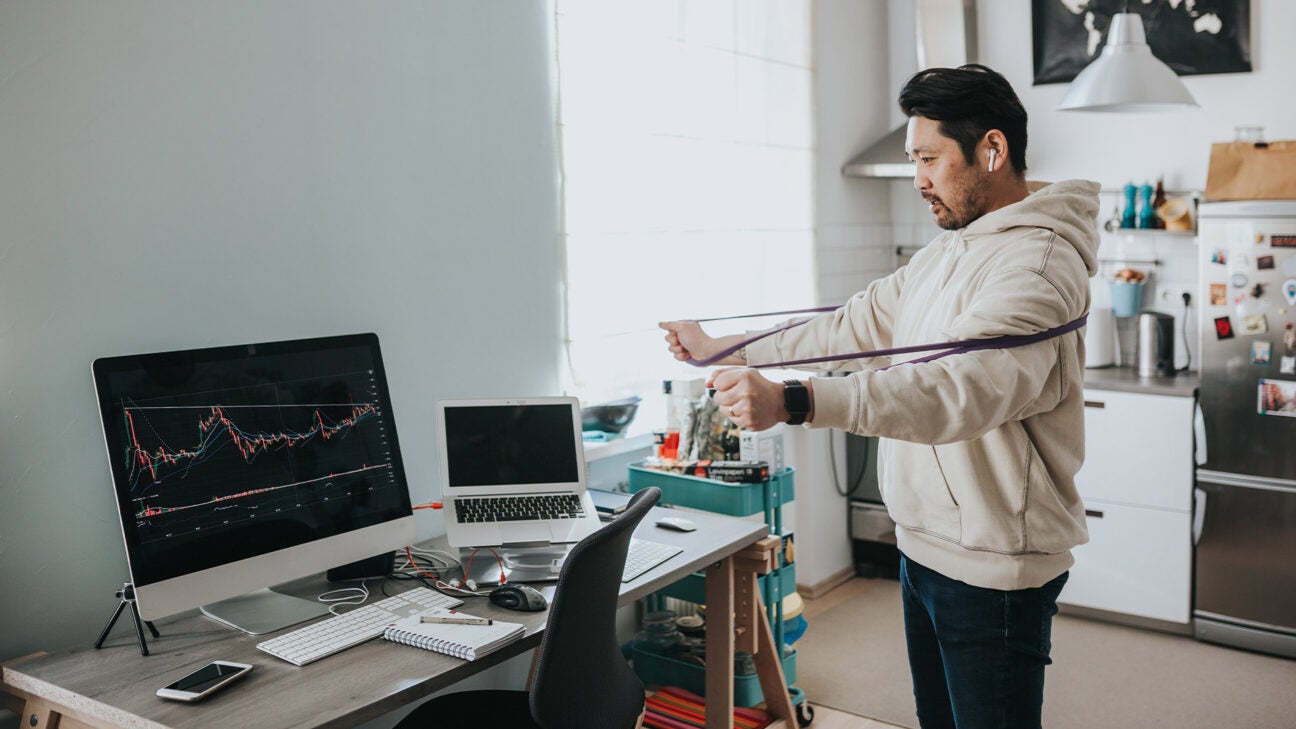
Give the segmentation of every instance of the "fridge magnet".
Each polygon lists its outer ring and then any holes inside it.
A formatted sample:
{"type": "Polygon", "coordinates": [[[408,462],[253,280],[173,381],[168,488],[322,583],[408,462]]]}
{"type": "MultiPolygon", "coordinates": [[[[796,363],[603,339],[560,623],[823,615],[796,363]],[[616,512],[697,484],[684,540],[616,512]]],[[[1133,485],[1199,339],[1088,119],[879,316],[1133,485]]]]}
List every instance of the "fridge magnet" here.
{"type": "Polygon", "coordinates": [[[1260,379],[1258,389],[1258,412],[1263,415],[1277,415],[1289,417],[1296,417],[1296,382],[1265,379],[1260,379]]]}
{"type": "Polygon", "coordinates": [[[1228,316],[1214,318],[1215,331],[1217,335],[1217,339],[1223,340],[1233,338],[1234,335],[1230,319],[1228,316]]]}
{"type": "Polygon", "coordinates": [[[1215,249],[1212,254],[1210,260],[1211,263],[1220,264],[1227,264],[1227,257],[1225,251],[1221,249],[1215,249]]]}
{"type": "Polygon", "coordinates": [[[1249,283],[1249,279],[1245,273],[1239,272],[1231,274],[1230,281],[1231,285],[1235,288],[1244,288],[1249,283]]]}
{"type": "Polygon", "coordinates": [[[1283,282],[1282,289],[1283,295],[1289,305],[1296,305],[1296,279],[1289,279],[1283,282]]]}
{"type": "Polygon", "coordinates": [[[1270,361],[1272,343],[1268,340],[1254,340],[1251,346],[1251,364],[1256,365],[1267,366],[1270,361]]]}
{"type": "Polygon", "coordinates": [[[1243,317],[1243,325],[1242,333],[1246,335],[1253,335],[1267,333],[1268,329],[1266,315],[1262,314],[1250,314],[1243,317]]]}
{"type": "Polygon", "coordinates": [[[1288,276],[1296,276],[1296,256],[1289,256],[1284,258],[1282,262],[1281,268],[1284,274],[1288,276]]]}
{"type": "Polygon", "coordinates": [[[1209,286],[1209,301],[1211,306],[1223,306],[1227,305],[1227,288],[1225,283],[1211,283],[1209,286]]]}
{"type": "Polygon", "coordinates": [[[1280,374],[1288,375],[1292,375],[1296,374],[1296,356],[1282,356],[1280,359],[1280,366],[1279,368],[1280,374]]]}
{"type": "Polygon", "coordinates": [[[1275,268],[1275,263],[1274,256],[1270,255],[1266,255],[1257,257],[1257,268],[1260,270],[1269,270],[1275,268]]]}
{"type": "Polygon", "coordinates": [[[1270,238],[1270,245],[1274,247],[1296,247],[1296,235],[1272,235],[1270,238]]]}

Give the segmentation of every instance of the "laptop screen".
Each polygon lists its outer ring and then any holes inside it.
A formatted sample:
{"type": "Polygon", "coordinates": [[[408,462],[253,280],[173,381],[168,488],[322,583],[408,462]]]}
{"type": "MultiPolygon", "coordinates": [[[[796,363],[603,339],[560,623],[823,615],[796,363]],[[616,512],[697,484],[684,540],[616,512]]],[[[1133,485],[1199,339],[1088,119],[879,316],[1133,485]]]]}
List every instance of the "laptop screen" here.
{"type": "Polygon", "coordinates": [[[582,457],[573,424],[573,407],[568,403],[520,404],[515,402],[483,405],[446,405],[444,412],[444,434],[447,464],[447,484],[450,488],[552,484],[575,484],[581,480],[579,462],[582,457]]]}

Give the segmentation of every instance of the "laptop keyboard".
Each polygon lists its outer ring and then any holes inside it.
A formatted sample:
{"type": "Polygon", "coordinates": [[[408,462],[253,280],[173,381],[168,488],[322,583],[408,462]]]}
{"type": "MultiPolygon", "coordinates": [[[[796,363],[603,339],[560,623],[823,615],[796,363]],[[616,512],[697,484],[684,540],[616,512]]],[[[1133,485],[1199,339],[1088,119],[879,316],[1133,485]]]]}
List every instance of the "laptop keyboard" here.
{"type": "Polygon", "coordinates": [[[460,498],[455,500],[456,517],[459,523],[522,521],[586,517],[579,496],[571,493],[527,496],[460,498]]]}

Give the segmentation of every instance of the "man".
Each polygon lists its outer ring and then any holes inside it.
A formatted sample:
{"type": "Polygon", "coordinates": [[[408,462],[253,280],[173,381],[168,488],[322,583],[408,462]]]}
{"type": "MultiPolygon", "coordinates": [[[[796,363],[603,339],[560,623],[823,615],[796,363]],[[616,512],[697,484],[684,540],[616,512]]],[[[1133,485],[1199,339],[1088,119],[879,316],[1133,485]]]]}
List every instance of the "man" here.
{"type": "MultiPolygon", "coordinates": [[[[1039,727],[1052,617],[1072,560],[1070,548],[1088,541],[1083,508],[1073,482],[1083,459],[1083,334],[1073,331],[1025,346],[982,350],[904,365],[923,353],[895,357],[849,376],[779,383],[746,368],[722,369],[711,376],[715,400],[739,426],[757,431],[785,421],[880,436],[880,489],[897,529],[907,645],[919,718],[924,728],[1039,727]]],[[[1006,79],[982,65],[928,70],[911,77],[899,95],[900,107],[909,118],[905,150],[916,164],[915,186],[945,232],[916,254],[909,265],[873,283],[838,310],[747,345],[721,360],[720,364],[758,364],[945,341],[1036,334],[1086,315],[1097,246],[1098,184],[1082,180],[1043,185],[1025,181],[1026,112],[1006,79]]],[[[670,351],[679,359],[706,359],[742,343],[744,336],[711,338],[694,322],[663,322],[670,351]]],[[[846,369],[838,362],[819,369],[846,369]]]]}

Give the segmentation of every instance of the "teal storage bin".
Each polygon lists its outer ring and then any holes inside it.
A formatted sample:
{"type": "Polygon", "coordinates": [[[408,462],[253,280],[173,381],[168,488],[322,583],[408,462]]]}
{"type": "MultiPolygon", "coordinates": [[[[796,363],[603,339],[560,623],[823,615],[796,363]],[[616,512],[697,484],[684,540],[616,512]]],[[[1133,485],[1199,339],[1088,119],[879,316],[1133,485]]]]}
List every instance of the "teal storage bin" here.
{"type": "MultiPolygon", "coordinates": [[[[633,652],[634,671],[646,686],[678,686],[699,695],[705,695],[705,668],[637,648],[633,652]]],[[[754,706],[765,700],[757,675],[735,676],[734,687],[735,706],[748,707],[754,706]]],[[[783,670],[789,688],[796,680],[796,652],[792,651],[783,657],[783,670]]]]}
{"type": "Polygon", "coordinates": [[[793,476],[794,469],[786,468],[766,481],[757,483],[732,483],[650,469],[638,464],[630,464],[628,476],[628,490],[632,493],[654,486],[662,490],[661,503],[699,509],[734,516],[746,516],[769,511],[791,501],[794,497],[793,476]]]}

